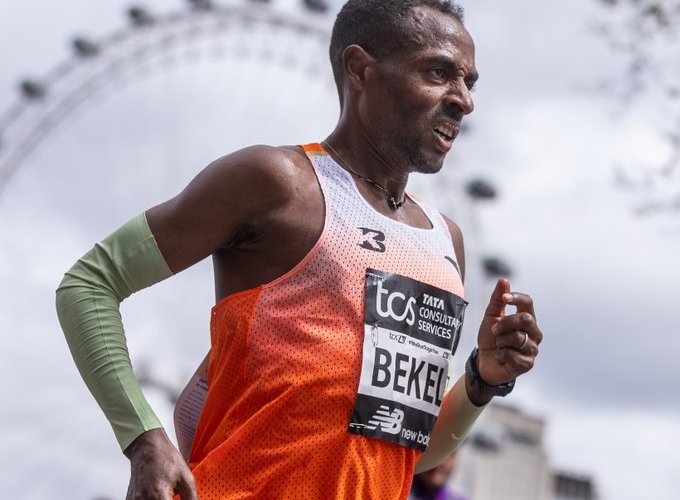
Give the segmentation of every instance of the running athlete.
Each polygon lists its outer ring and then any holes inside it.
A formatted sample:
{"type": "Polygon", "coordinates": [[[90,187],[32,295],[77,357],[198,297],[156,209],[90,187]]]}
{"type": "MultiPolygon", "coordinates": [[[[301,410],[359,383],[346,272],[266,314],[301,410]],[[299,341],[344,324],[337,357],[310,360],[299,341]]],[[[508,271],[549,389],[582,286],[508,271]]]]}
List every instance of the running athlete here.
{"type": "Polygon", "coordinates": [[[456,350],[466,304],[463,298],[464,257],[462,236],[457,224],[404,193],[410,172],[437,173],[459,132],[463,117],[474,110],[470,92],[477,79],[473,41],[463,24],[462,9],[449,0],[350,0],[340,11],[333,29],[330,54],[342,108],[337,128],[322,142],[303,146],[255,146],[227,155],[208,166],[176,197],[142,213],[96,245],[68,271],[56,294],[59,317],[79,370],[111,424],[122,449],[132,463],[128,499],[302,498],[407,498],[413,474],[435,467],[459,445],[486,404],[495,396],[504,396],[513,388],[515,379],[532,368],[542,338],[530,296],[510,290],[509,281],[500,279],[491,295],[465,374],[445,392],[449,358],[456,350]],[[207,364],[207,395],[187,460],[174,447],[142,395],[130,365],[118,304],[132,293],[179,272],[209,256],[214,259],[216,302],[211,318],[211,347],[207,364]]]}

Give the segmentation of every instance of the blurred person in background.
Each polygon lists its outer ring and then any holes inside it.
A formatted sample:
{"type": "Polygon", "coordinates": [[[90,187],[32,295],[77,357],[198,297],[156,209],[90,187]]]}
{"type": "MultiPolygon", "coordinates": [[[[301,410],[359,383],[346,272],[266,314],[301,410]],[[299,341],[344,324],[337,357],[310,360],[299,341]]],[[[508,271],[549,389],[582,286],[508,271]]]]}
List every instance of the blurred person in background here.
{"type": "Polygon", "coordinates": [[[454,491],[452,487],[448,484],[449,479],[453,476],[458,458],[458,449],[437,466],[427,471],[415,475],[413,479],[409,500],[469,500],[468,497],[454,491]]]}

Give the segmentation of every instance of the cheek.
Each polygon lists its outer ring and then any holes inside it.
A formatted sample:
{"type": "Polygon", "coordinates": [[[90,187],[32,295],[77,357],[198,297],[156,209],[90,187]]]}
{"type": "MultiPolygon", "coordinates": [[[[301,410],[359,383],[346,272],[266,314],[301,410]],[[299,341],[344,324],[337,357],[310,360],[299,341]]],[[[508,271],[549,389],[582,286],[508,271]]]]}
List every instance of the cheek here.
{"type": "Polygon", "coordinates": [[[420,82],[410,79],[385,77],[382,82],[380,92],[376,92],[365,100],[366,109],[372,119],[372,124],[380,128],[376,132],[381,135],[383,133],[393,138],[398,137],[403,141],[410,140],[414,134],[421,136],[425,129],[430,129],[439,111],[438,103],[442,101],[440,89],[425,86],[420,82]]]}
{"type": "Polygon", "coordinates": [[[428,107],[428,103],[434,98],[434,93],[429,89],[423,87],[422,82],[415,78],[395,78],[384,80],[385,96],[390,99],[398,110],[411,113],[419,111],[428,107]]]}
{"type": "Polygon", "coordinates": [[[398,105],[403,112],[408,115],[410,119],[420,121],[431,121],[432,117],[436,115],[438,108],[438,104],[441,100],[438,91],[429,90],[421,90],[417,92],[404,93],[399,100],[398,105]]]}

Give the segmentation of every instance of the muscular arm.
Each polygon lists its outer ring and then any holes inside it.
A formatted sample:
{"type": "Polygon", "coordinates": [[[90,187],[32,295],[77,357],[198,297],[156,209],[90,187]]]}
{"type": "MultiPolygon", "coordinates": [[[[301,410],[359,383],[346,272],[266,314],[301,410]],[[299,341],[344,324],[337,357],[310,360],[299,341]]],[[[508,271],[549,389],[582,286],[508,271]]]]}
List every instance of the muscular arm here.
{"type": "Polygon", "coordinates": [[[172,272],[179,272],[219,250],[229,249],[238,235],[251,228],[260,228],[266,225],[266,221],[285,206],[293,193],[292,178],[294,165],[290,155],[286,150],[263,146],[256,146],[239,151],[218,160],[199,173],[179,195],[146,211],[150,227],[172,272]]]}
{"type": "Polygon", "coordinates": [[[255,148],[236,153],[215,162],[198,175],[186,189],[176,197],[136,217],[96,245],[67,272],[57,291],[57,311],[70,348],[81,374],[112,425],[121,448],[125,450],[140,433],[161,425],[143,398],[131,370],[119,308],[119,303],[133,293],[164,279],[226,246],[244,224],[256,224],[260,214],[271,212],[285,191],[281,186],[273,187],[281,180],[267,171],[277,167],[269,164],[277,160],[273,149],[255,148]],[[274,191],[280,195],[265,196],[257,205],[254,193],[248,191],[252,185],[257,185],[265,192],[274,191]]]}
{"type": "Polygon", "coordinates": [[[178,196],[147,211],[149,225],[172,272],[178,272],[212,254],[215,270],[216,300],[237,292],[271,281],[294,267],[314,244],[321,232],[323,223],[323,199],[310,163],[304,154],[296,148],[277,148],[257,146],[234,153],[210,165],[193,180],[178,196]]]}
{"type": "MultiPolygon", "coordinates": [[[[280,148],[257,147],[241,151],[217,161],[204,170],[176,197],[140,215],[98,244],[67,273],[57,292],[57,311],[70,348],[80,372],[112,426],[121,447],[133,462],[132,496],[153,497],[153,491],[165,495],[187,490],[187,470],[181,470],[182,460],[170,444],[157,419],[141,393],[130,364],[119,309],[120,302],[132,293],[184,269],[213,253],[235,251],[233,243],[246,227],[265,235],[264,226],[273,221],[282,225],[288,218],[300,167],[294,160],[296,153],[280,148]],[[151,472],[140,475],[156,477],[151,486],[135,472],[143,469],[151,472]],[[172,478],[163,477],[169,472],[172,478]]],[[[246,278],[235,277],[217,294],[256,284],[256,280],[265,279],[285,263],[272,263],[261,273],[241,272],[246,278]]],[[[296,257],[283,253],[290,261],[296,257]]]]}

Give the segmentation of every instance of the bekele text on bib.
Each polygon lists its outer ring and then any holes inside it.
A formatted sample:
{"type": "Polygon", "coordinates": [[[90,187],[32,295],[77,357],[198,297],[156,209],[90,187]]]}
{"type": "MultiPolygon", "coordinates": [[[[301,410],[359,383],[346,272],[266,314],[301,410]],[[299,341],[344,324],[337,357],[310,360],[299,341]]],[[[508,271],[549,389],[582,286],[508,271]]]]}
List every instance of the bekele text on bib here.
{"type": "Polygon", "coordinates": [[[458,344],[467,302],[457,295],[407,277],[368,268],[366,276],[366,290],[362,368],[356,401],[349,426],[349,432],[369,437],[382,439],[425,452],[440,408],[448,373],[449,362],[458,344]]]}

